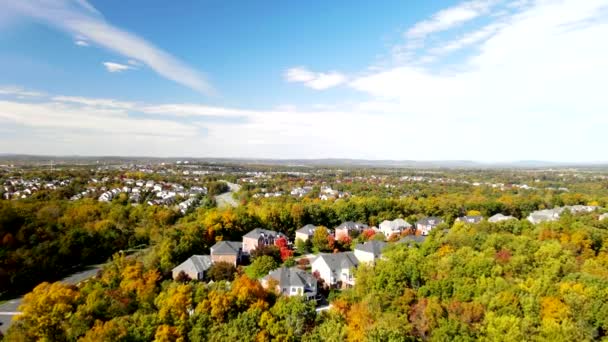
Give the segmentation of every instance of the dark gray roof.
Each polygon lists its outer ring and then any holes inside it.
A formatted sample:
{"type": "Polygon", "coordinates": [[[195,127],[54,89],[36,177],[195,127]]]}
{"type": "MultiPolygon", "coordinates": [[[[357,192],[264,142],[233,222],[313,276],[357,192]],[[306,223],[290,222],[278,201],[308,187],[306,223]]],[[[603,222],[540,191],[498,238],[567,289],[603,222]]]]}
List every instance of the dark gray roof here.
{"type": "Polygon", "coordinates": [[[422,243],[426,240],[427,236],[417,235],[408,235],[397,241],[399,243],[422,243]]]}
{"type": "Polygon", "coordinates": [[[331,254],[327,253],[323,253],[318,256],[318,258],[322,258],[324,260],[331,270],[335,270],[354,267],[358,266],[359,263],[357,258],[355,257],[354,252],[342,252],[340,253],[335,253],[331,254]]]}
{"type": "Polygon", "coordinates": [[[267,236],[278,237],[285,236],[284,234],[274,231],[264,229],[260,228],[255,228],[255,229],[249,232],[245,235],[242,237],[258,239],[259,237],[263,235],[267,236]]]}
{"type": "Polygon", "coordinates": [[[274,279],[278,282],[280,287],[297,286],[301,286],[303,287],[315,285],[317,281],[310,273],[304,271],[297,268],[293,268],[281,267],[270,272],[267,276],[263,278],[265,280],[274,279]]]}
{"type": "Polygon", "coordinates": [[[317,228],[316,226],[311,224],[308,224],[297,230],[295,231],[298,233],[312,235],[317,228]]]}
{"type": "Polygon", "coordinates": [[[373,241],[369,241],[356,245],[355,249],[358,250],[366,252],[371,253],[376,257],[381,255],[383,249],[386,247],[387,243],[383,241],[371,240],[373,241]]]}
{"type": "Polygon", "coordinates": [[[417,224],[426,225],[437,225],[441,223],[443,223],[443,219],[442,219],[438,217],[427,217],[422,219],[421,219],[416,222],[417,224]]]}
{"type": "Polygon", "coordinates": [[[181,264],[173,269],[186,270],[195,271],[198,273],[202,273],[208,270],[212,265],[212,258],[208,255],[193,255],[181,264]]]}
{"type": "Polygon", "coordinates": [[[242,247],[242,242],[230,241],[218,241],[215,245],[211,247],[211,255],[238,255],[242,247]]]}
{"type": "Polygon", "coordinates": [[[362,230],[368,228],[368,225],[358,222],[348,221],[346,222],[344,222],[337,227],[335,228],[338,229],[357,230],[362,230]]]}

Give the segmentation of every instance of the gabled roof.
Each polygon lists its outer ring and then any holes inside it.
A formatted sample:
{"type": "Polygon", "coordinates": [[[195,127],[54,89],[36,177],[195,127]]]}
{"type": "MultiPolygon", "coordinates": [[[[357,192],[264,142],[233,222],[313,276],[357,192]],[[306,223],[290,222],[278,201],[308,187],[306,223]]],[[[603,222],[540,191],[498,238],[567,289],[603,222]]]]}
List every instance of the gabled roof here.
{"type": "Polygon", "coordinates": [[[357,258],[355,257],[354,252],[343,252],[339,253],[332,253],[334,254],[326,253],[321,254],[314,260],[322,259],[329,267],[333,271],[341,269],[349,268],[358,266],[359,263],[357,258]]]}
{"type": "Polygon", "coordinates": [[[511,216],[506,216],[501,213],[499,213],[492,216],[487,220],[490,222],[497,222],[506,220],[515,219],[515,217],[511,216]]]}
{"type": "Polygon", "coordinates": [[[416,243],[422,243],[426,240],[427,236],[419,235],[408,235],[404,237],[397,241],[397,243],[409,243],[407,244],[416,243]]]}
{"type": "Polygon", "coordinates": [[[272,279],[276,280],[281,288],[286,287],[301,287],[312,286],[316,284],[316,279],[309,273],[304,271],[297,268],[292,268],[282,267],[272,271],[262,279],[266,281],[272,279]]]}
{"type": "Polygon", "coordinates": [[[442,219],[438,217],[427,217],[422,219],[421,219],[416,222],[417,224],[426,225],[437,225],[441,223],[443,223],[443,219],[442,219]]]}
{"type": "Polygon", "coordinates": [[[380,228],[383,229],[387,228],[392,230],[394,231],[412,227],[412,225],[403,219],[399,218],[392,221],[386,220],[380,223],[380,228]]]}
{"type": "Polygon", "coordinates": [[[173,269],[184,269],[192,271],[196,271],[198,273],[202,273],[208,270],[212,265],[212,258],[208,255],[193,255],[185,261],[173,269]]]}
{"type": "Polygon", "coordinates": [[[364,252],[371,253],[375,256],[380,256],[382,252],[382,250],[386,247],[387,243],[383,241],[371,240],[373,241],[369,241],[356,245],[355,250],[359,250],[364,252]]]}
{"type": "Polygon", "coordinates": [[[310,224],[308,224],[299,229],[295,232],[298,233],[312,235],[317,228],[317,226],[310,224]]]}
{"type": "Polygon", "coordinates": [[[356,230],[360,230],[368,228],[369,226],[365,224],[359,222],[347,221],[348,222],[344,222],[337,227],[335,228],[338,229],[356,230]]]}
{"type": "Polygon", "coordinates": [[[238,255],[242,247],[242,242],[230,241],[218,241],[215,245],[211,247],[211,255],[238,255]]]}
{"type": "Polygon", "coordinates": [[[261,236],[271,236],[276,238],[277,237],[285,236],[284,234],[274,231],[264,229],[260,228],[255,228],[255,229],[249,232],[245,235],[242,237],[258,239],[261,236]]]}

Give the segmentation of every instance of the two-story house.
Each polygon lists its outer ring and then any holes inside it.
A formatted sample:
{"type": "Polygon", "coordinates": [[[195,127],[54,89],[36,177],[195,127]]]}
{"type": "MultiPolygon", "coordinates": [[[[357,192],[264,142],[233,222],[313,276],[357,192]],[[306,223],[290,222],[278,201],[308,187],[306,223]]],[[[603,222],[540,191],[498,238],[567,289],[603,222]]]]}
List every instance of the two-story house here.
{"type": "Polygon", "coordinates": [[[359,264],[358,260],[353,252],[333,253],[335,254],[324,253],[319,255],[311,264],[312,269],[312,273],[318,275],[328,286],[351,286],[355,284],[354,271],[359,264]]]}
{"type": "Polygon", "coordinates": [[[219,262],[227,262],[232,264],[236,266],[240,262],[241,258],[242,250],[242,242],[232,241],[220,241],[213,245],[210,249],[211,258],[214,263],[219,262]]]}
{"type": "Polygon", "coordinates": [[[382,232],[387,238],[393,235],[400,235],[402,232],[412,228],[412,225],[406,221],[400,218],[399,218],[392,221],[386,220],[380,223],[379,228],[380,232],[382,232]]]}
{"type": "Polygon", "coordinates": [[[176,279],[181,272],[188,276],[192,280],[204,280],[206,273],[213,264],[211,256],[207,255],[193,255],[185,261],[179,265],[172,269],[172,278],[176,279]]]}
{"type": "Polygon", "coordinates": [[[348,221],[341,224],[335,228],[335,237],[337,241],[342,238],[351,236],[354,232],[359,233],[368,228],[368,225],[362,223],[356,222],[348,221]]]}
{"type": "Polygon", "coordinates": [[[264,288],[268,289],[272,286],[274,286],[276,291],[286,296],[304,296],[304,298],[308,300],[315,299],[317,292],[317,281],[312,274],[297,268],[292,268],[282,267],[272,271],[266,276],[260,280],[261,283],[264,288]]]}
{"type": "Polygon", "coordinates": [[[306,241],[312,238],[313,235],[317,228],[317,226],[310,224],[308,224],[295,231],[295,239],[297,240],[299,239],[303,241],[306,241]]]}
{"type": "Polygon", "coordinates": [[[356,245],[354,251],[355,256],[360,263],[374,264],[376,260],[380,258],[383,250],[387,245],[387,243],[383,241],[371,240],[356,245]]]}
{"type": "Polygon", "coordinates": [[[276,240],[281,237],[286,237],[284,234],[274,231],[264,229],[260,228],[256,228],[243,236],[242,248],[242,252],[248,255],[253,250],[259,247],[274,245],[276,240]]]}
{"type": "Polygon", "coordinates": [[[428,235],[431,230],[440,224],[444,222],[441,218],[435,217],[429,217],[418,220],[416,223],[416,228],[417,232],[420,232],[420,235],[428,235]]]}

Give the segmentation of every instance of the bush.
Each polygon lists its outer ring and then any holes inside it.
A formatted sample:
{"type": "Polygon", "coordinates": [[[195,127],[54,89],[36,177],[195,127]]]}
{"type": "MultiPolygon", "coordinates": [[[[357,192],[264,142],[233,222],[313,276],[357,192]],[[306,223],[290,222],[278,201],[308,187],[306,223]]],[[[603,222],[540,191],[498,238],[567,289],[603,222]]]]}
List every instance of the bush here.
{"type": "Polygon", "coordinates": [[[271,271],[279,267],[279,263],[273,258],[270,256],[264,255],[254,259],[253,263],[249,266],[250,274],[256,278],[260,278],[266,275],[271,271]]]}
{"type": "Polygon", "coordinates": [[[223,281],[221,280],[231,281],[235,278],[236,268],[232,263],[226,262],[218,262],[213,264],[207,273],[208,277],[214,281],[223,281]]]}

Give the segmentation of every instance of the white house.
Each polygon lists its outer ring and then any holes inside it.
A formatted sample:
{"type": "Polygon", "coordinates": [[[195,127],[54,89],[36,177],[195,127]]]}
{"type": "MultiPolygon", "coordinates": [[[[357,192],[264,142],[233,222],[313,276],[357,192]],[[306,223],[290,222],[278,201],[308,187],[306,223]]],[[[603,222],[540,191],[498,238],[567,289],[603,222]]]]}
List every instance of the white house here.
{"type": "Polygon", "coordinates": [[[311,224],[307,224],[301,228],[297,230],[296,229],[295,238],[296,240],[301,239],[299,240],[306,241],[312,237],[317,228],[318,227],[311,224]]]}
{"type": "Polygon", "coordinates": [[[317,280],[308,272],[295,268],[290,268],[282,267],[272,271],[266,276],[260,280],[263,287],[267,289],[274,282],[277,291],[283,295],[288,296],[303,296],[308,300],[314,299],[317,294],[317,280]]]}
{"type": "Polygon", "coordinates": [[[493,223],[514,219],[516,218],[512,216],[506,216],[500,213],[499,213],[492,216],[487,221],[493,223]]]}
{"type": "Polygon", "coordinates": [[[605,214],[601,214],[598,219],[601,221],[602,220],[608,219],[608,213],[603,213],[605,214]]]}
{"type": "Polygon", "coordinates": [[[416,223],[416,229],[421,232],[421,235],[428,235],[430,231],[438,225],[444,222],[441,218],[433,217],[428,217],[418,220],[416,223]]]}
{"type": "Polygon", "coordinates": [[[394,234],[400,235],[404,231],[411,228],[413,226],[406,221],[400,218],[391,221],[385,220],[379,224],[379,229],[387,238],[394,234]]]}
{"type": "Polygon", "coordinates": [[[360,263],[353,252],[343,252],[331,254],[325,253],[319,255],[311,264],[313,274],[318,275],[319,278],[324,280],[325,284],[332,286],[340,285],[345,286],[351,286],[355,284],[354,274],[354,270],[360,263]]]}

